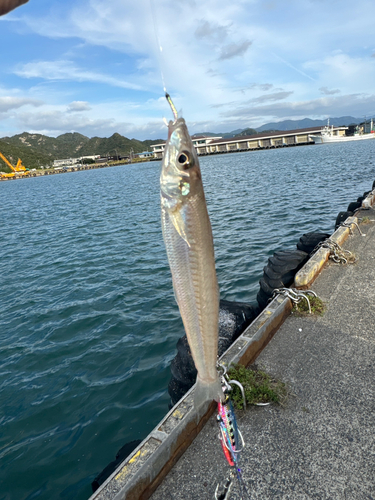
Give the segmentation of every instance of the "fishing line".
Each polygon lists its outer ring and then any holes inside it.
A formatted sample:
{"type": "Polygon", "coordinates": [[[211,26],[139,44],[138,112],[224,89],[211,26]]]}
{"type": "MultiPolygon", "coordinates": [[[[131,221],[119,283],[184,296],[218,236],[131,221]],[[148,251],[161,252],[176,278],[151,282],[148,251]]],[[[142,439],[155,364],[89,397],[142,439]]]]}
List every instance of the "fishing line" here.
{"type": "Polygon", "coordinates": [[[163,50],[160,39],[157,22],[155,9],[154,0],[149,0],[150,8],[151,15],[153,23],[156,46],[158,47],[157,54],[158,63],[162,81],[164,94],[167,94],[166,86],[163,69],[163,50]]]}

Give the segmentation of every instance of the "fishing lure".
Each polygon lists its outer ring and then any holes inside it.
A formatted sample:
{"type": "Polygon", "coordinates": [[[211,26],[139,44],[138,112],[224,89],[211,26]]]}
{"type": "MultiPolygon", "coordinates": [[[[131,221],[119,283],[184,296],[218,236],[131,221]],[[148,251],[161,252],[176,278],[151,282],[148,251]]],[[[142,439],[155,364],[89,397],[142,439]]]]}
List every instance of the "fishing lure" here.
{"type": "Polygon", "coordinates": [[[242,477],[242,472],[239,466],[239,456],[244,447],[244,441],[241,433],[238,428],[233,405],[228,393],[232,390],[231,383],[235,383],[240,386],[244,399],[245,406],[245,399],[242,386],[236,381],[228,381],[226,378],[226,371],[224,367],[224,372],[222,376],[223,390],[225,397],[223,402],[218,402],[218,411],[217,420],[219,424],[219,437],[225,457],[231,469],[229,476],[225,481],[221,494],[219,494],[219,484],[216,489],[215,494],[215,500],[228,500],[234,477],[237,477],[241,496],[240,499],[250,499],[249,495],[242,477]]]}
{"type": "Polygon", "coordinates": [[[225,457],[231,467],[235,466],[238,461],[238,456],[242,449],[239,440],[240,433],[239,432],[232,402],[227,393],[224,402],[218,402],[218,414],[217,419],[219,423],[220,431],[219,437],[225,457]]]}

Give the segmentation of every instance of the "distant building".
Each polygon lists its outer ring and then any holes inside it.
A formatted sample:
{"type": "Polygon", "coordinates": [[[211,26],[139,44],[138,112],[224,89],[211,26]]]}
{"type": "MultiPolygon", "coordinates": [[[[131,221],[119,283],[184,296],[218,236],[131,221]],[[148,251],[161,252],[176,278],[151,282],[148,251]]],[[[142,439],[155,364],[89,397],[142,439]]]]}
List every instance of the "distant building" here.
{"type": "Polygon", "coordinates": [[[153,150],[153,156],[156,158],[162,158],[166,142],[165,144],[165,142],[160,144],[151,145],[151,147],[153,150]]]}
{"type": "Polygon", "coordinates": [[[69,159],[64,159],[54,160],[53,167],[55,168],[59,168],[65,166],[70,166],[75,165],[80,162],[78,158],[67,158],[69,159]]]}
{"type": "MultiPolygon", "coordinates": [[[[195,135],[191,137],[198,155],[206,155],[218,153],[238,152],[242,151],[273,148],[300,145],[313,144],[314,142],[310,135],[320,135],[322,127],[311,127],[307,128],[285,131],[270,132],[262,133],[246,136],[239,136],[232,138],[212,137],[201,135],[195,135]]],[[[160,159],[163,157],[163,153],[166,143],[151,145],[154,157],[160,159]]],[[[339,135],[345,134],[346,127],[333,127],[336,133],[339,135]]]]}
{"type": "Polygon", "coordinates": [[[87,156],[83,156],[79,158],[79,160],[90,159],[95,161],[96,160],[101,157],[99,156],[101,155],[91,155],[87,156]]]}
{"type": "Polygon", "coordinates": [[[216,141],[222,139],[222,137],[220,136],[209,136],[200,134],[196,134],[192,136],[191,137],[194,146],[196,147],[200,147],[216,141]]]}
{"type": "Polygon", "coordinates": [[[76,158],[61,159],[55,160],[54,159],[53,167],[56,168],[67,166],[71,166],[79,164],[82,160],[87,159],[91,159],[95,161],[99,158],[100,158],[100,155],[91,155],[87,156],[84,156],[76,158]]]}
{"type": "MultiPolygon", "coordinates": [[[[198,149],[200,147],[208,145],[208,144],[213,142],[213,141],[222,139],[222,137],[220,136],[208,136],[200,134],[196,134],[196,135],[191,136],[192,141],[194,146],[198,149]]],[[[152,154],[156,158],[162,158],[165,146],[165,142],[160,144],[150,145],[153,150],[152,154]]]]}
{"type": "Polygon", "coordinates": [[[154,157],[154,152],[145,151],[147,152],[138,153],[134,154],[134,157],[143,158],[149,158],[154,157]]]}

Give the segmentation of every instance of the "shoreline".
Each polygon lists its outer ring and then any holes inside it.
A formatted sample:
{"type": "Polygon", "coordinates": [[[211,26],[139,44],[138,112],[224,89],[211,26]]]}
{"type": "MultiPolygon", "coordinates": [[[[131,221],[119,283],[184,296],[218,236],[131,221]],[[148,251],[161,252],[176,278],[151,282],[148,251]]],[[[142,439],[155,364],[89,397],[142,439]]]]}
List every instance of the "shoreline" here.
{"type": "MultiPolygon", "coordinates": [[[[142,159],[141,161],[123,162],[108,164],[108,163],[84,165],[75,167],[67,167],[65,168],[61,167],[42,170],[31,171],[26,175],[17,175],[10,177],[4,177],[0,176],[0,181],[10,181],[34,177],[38,177],[75,172],[85,170],[90,170],[120,166],[128,166],[140,163],[146,163],[150,162],[161,161],[161,158],[151,158],[147,159],[142,159]]],[[[301,143],[302,144],[292,144],[288,145],[253,148],[241,150],[223,151],[219,151],[208,153],[199,154],[198,157],[202,157],[218,155],[242,153],[247,153],[251,151],[257,151],[279,149],[292,147],[313,146],[315,143],[309,143],[305,144],[301,143]]]]}

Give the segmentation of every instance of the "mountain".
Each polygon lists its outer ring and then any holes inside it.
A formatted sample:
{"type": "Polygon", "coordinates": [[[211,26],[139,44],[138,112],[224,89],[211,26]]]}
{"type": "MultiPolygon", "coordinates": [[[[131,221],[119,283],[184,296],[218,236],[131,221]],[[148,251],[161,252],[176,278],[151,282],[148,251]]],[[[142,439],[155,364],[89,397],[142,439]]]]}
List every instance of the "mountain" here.
{"type": "MultiPolygon", "coordinates": [[[[60,159],[93,155],[116,155],[123,156],[128,155],[132,149],[135,154],[148,150],[152,144],[163,143],[163,139],[141,141],[134,139],[129,139],[117,133],[108,138],[93,137],[89,138],[79,133],[65,133],[55,138],[42,135],[25,132],[14,136],[0,139],[0,151],[14,165],[20,157],[26,168],[33,168],[44,165],[51,165],[55,159],[60,159]]],[[[238,129],[224,133],[215,133],[205,132],[200,135],[213,136],[220,136],[226,139],[268,131],[284,131],[296,129],[323,126],[327,125],[327,120],[314,120],[306,118],[300,120],[289,120],[267,123],[255,129],[250,128],[238,129]]],[[[349,116],[344,116],[337,118],[330,118],[330,124],[336,126],[346,126],[363,123],[363,118],[356,118],[349,116]]],[[[10,171],[7,166],[0,159],[0,170],[10,171]]]]}
{"type": "Polygon", "coordinates": [[[244,130],[248,130],[250,129],[245,129],[239,128],[235,130],[232,130],[232,132],[215,132],[217,133],[209,132],[199,132],[193,135],[203,135],[206,137],[221,137],[224,139],[230,139],[233,137],[238,137],[244,130]]]}
{"type": "MultiPolygon", "coordinates": [[[[273,122],[267,123],[255,129],[251,128],[237,129],[230,132],[220,133],[203,132],[203,133],[194,135],[219,136],[225,139],[241,136],[252,135],[258,133],[268,132],[283,131],[314,127],[322,127],[327,125],[327,120],[314,120],[307,118],[299,120],[286,120],[278,122],[273,122]]],[[[343,116],[345,117],[334,118],[330,118],[330,125],[339,126],[357,125],[364,122],[363,118],[356,118],[349,116],[343,116]]]]}
{"type": "MultiPolygon", "coordinates": [[[[327,120],[314,120],[307,118],[300,120],[286,120],[279,122],[273,122],[265,124],[261,126],[256,129],[258,133],[270,130],[285,131],[289,130],[305,128],[321,126],[322,127],[327,125],[327,120]]],[[[363,122],[363,118],[356,118],[349,116],[343,116],[345,117],[334,118],[330,118],[330,125],[339,126],[346,126],[355,124],[356,125],[363,122]]]]}
{"type": "Polygon", "coordinates": [[[253,135],[258,133],[258,131],[252,128],[247,128],[243,130],[237,135],[242,136],[246,136],[253,135]]]}
{"type": "MultiPolygon", "coordinates": [[[[51,163],[51,156],[38,149],[22,144],[22,142],[19,144],[12,144],[7,141],[3,139],[0,139],[0,151],[14,166],[17,162],[20,157],[22,160],[23,164],[29,168],[34,168],[46,165],[51,163]]],[[[0,158],[0,170],[7,172],[11,171],[9,167],[5,166],[5,164],[0,158]]]]}
{"type": "MultiPolygon", "coordinates": [[[[46,136],[39,134],[32,134],[25,132],[14,136],[0,139],[0,152],[13,164],[17,163],[18,158],[21,158],[24,165],[28,168],[34,168],[40,166],[51,165],[55,159],[73,158],[83,156],[96,155],[128,155],[131,150],[136,153],[142,152],[149,149],[151,144],[163,142],[163,139],[142,141],[134,139],[129,139],[117,133],[108,138],[104,138],[96,137],[90,138],[78,133],[66,133],[61,135],[56,138],[46,136]]],[[[0,170],[9,171],[1,159],[0,161],[0,170]]]]}

